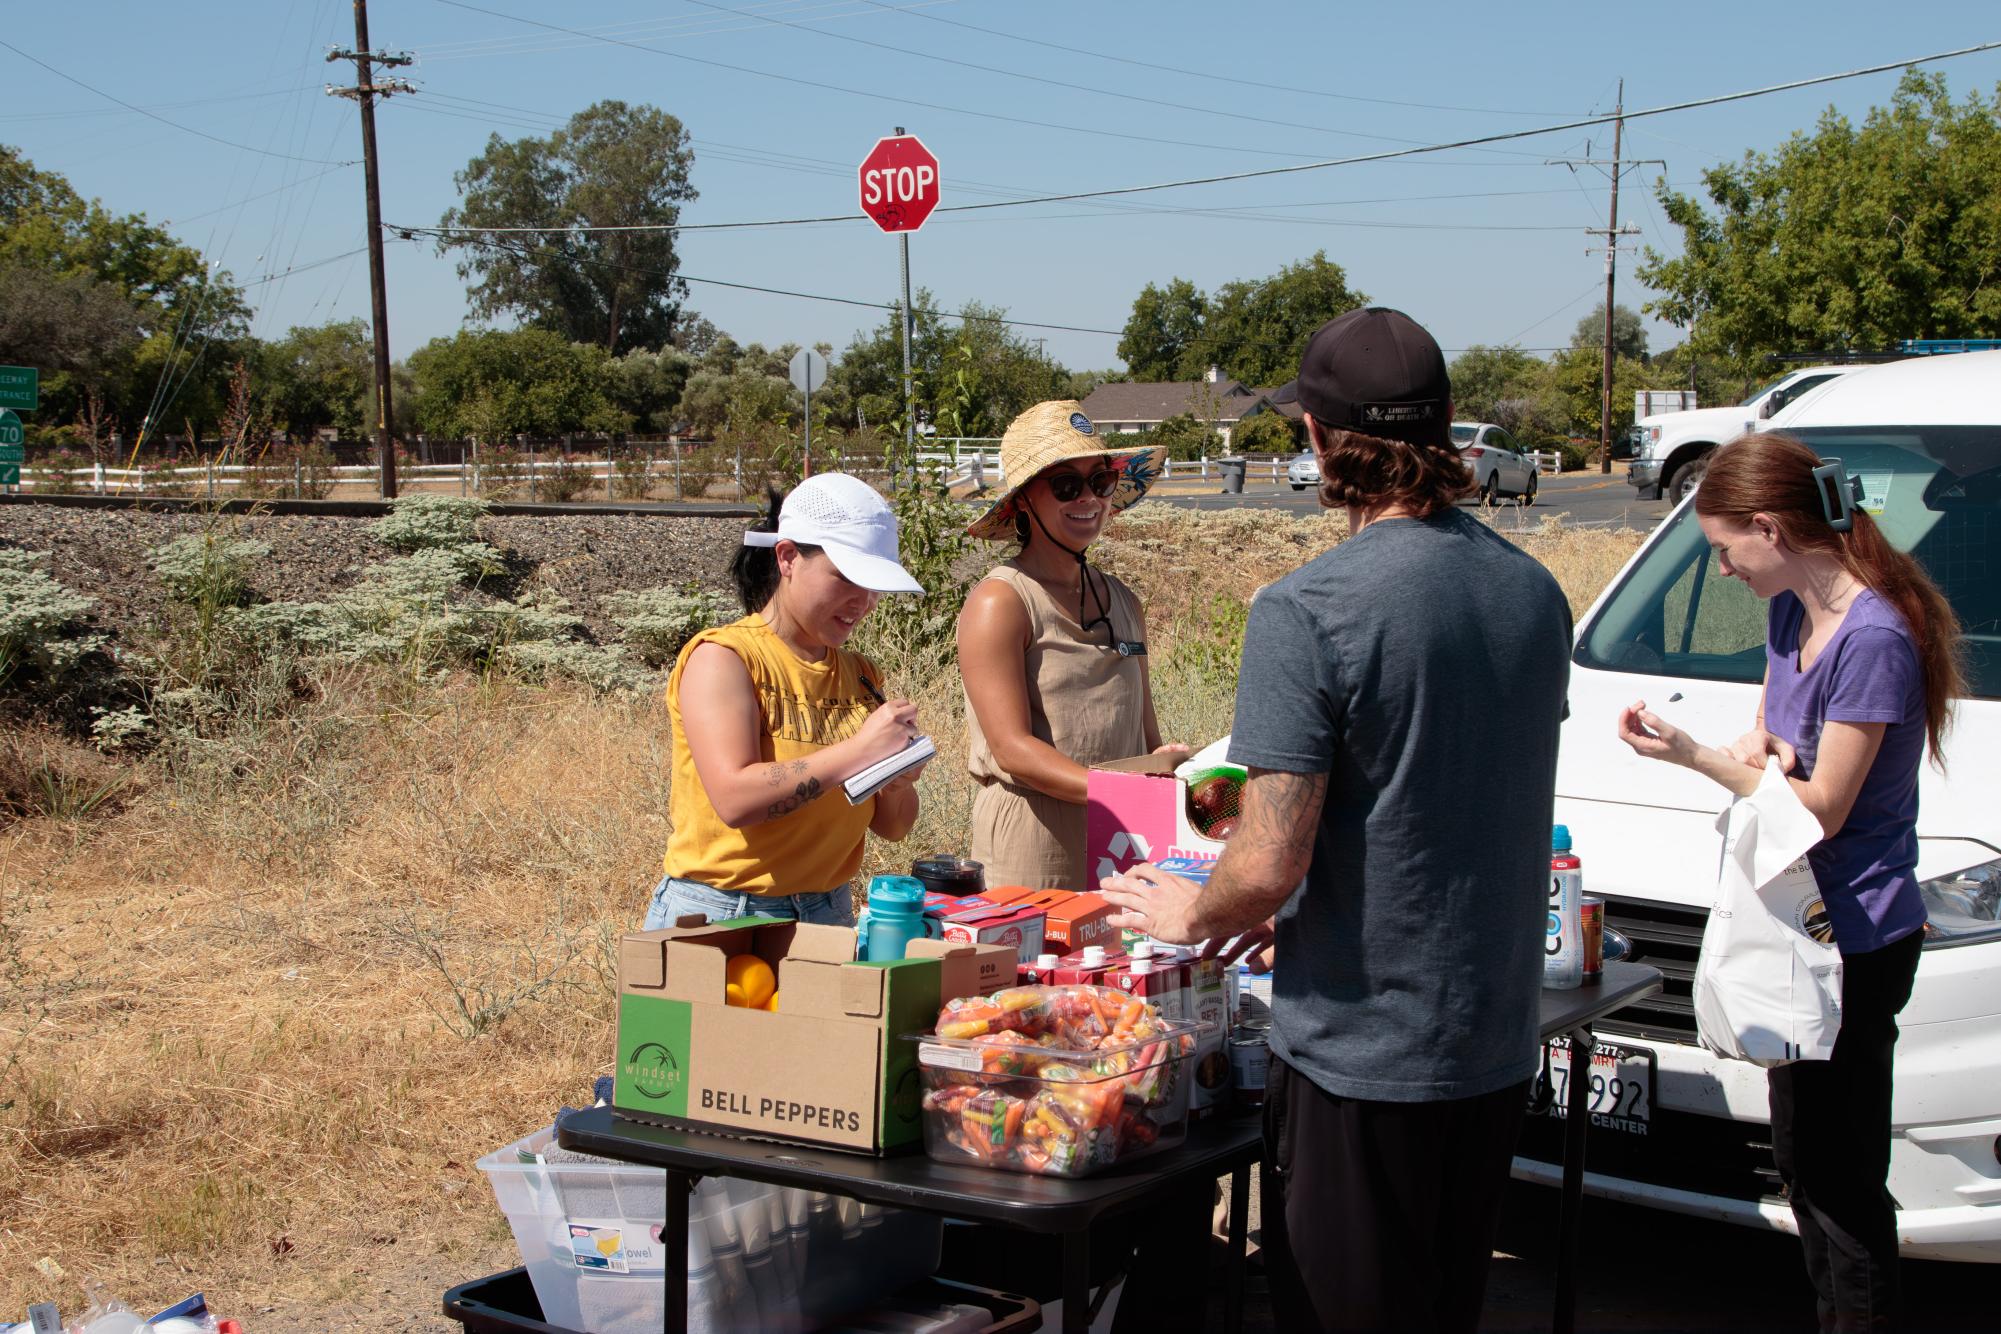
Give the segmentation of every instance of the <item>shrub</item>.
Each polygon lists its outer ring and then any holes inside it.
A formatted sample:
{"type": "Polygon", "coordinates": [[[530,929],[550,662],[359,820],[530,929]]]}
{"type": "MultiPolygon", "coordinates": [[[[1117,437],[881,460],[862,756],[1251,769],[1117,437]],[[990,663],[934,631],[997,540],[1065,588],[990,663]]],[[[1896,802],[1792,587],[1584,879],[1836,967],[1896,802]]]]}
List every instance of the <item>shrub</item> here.
{"type": "Polygon", "coordinates": [[[1302,448],[1301,437],[1289,420],[1275,412],[1263,411],[1240,422],[1232,433],[1232,452],[1239,454],[1295,454],[1302,448]]]}
{"type": "Polygon", "coordinates": [[[604,609],[621,632],[625,643],[647,667],[660,668],[671,664],[687,641],[702,630],[734,619],[732,606],[724,597],[690,583],[677,590],[668,588],[613,592],[603,600],[604,609]]]}
{"type": "Polygon", "coordinates": [[[256,562],[271,554],[268,544],[225,537],[220,529],[212,527],[202,532],[182,535],[148,552],[148,557],[172,599],[202,609],[239,606],[250,599],[250,571],[256,562]]]}
{"type": "Polygon", "coordinates": [[[647,498],[650,488],[649,466],[650,458],[646,452],[629,449],[626,453],[617,456],[613,461],[615,495],[622,500],[643,500],[647,498]]]}
{"type": "Polygon", "coordinates": [[[21,692],[30,682],[51,683],[75,671],[87,655],[104,643],[104,637],[84,634],[80,625],[96,600],[72,592],[39,567],[47,553],[32,553],[17,549],[0,549],[0,691],[21,692]]]}
{"type": "Polygon", "coordinates": [[[74,494],[86,490],[86,482],[91,476],[89,459],[65,450],[44,456],[38,463],[34,489],[37,494],[74,494]]]}
{"type": "Polygon", "coordinates": [[[425,493],[402,496],[392,502],[391,512],[369,526],[369,532],[377,540],[394,550],[409,553],[430,549],[470,544],[476,542],[478,521],[490,511],[484,500],[425,493]]]}
{"type": "Polygon", "coordinates": [[[591,491],[597,480],[587,468],[568,455],[558,455],[551,465],[540,471],[536,493],[539,500],[565,503],[577,500],[591,491]]]}

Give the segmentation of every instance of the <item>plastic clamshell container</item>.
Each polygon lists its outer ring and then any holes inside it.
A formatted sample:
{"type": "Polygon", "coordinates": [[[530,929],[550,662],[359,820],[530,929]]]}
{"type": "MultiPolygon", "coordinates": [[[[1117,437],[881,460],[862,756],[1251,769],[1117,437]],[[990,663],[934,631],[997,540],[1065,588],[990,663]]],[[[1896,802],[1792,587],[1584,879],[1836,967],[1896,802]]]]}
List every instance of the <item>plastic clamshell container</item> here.
{"type": "MultiPolygon", "coordinates": [[[[706,1330],[765,1329],[821,1322],[876,1303],[937,1269],[942,1257],[942,1219],[804,1191],[730,1179],[707,1178],[690,1201],[688,1276],[689,1328],[706,1330]]],[[[553,1132],[546,1128],[478,1160],[515,1239],[545,1321],[560,1328],[603,1334],[654,1334],[663,1327],[666,1258],[657,1233],[665,1221],[666,1171],[555,1150],[553,1132]],[[560,1153],[566,1161],[542,1162],[544,1151],[560,1153]]]]}
{"type": "Polygon", "coordinates": [[[1159,1037],[1084,1050],[1042,1045],[1010,1032],[964,1038],[916,1035],[923,1088],[923,1130],[927,1155],[938,1161],[1074,1179],[1182,1142],[1186,1138],[1190,1083],[1200,1024],[1167,1020],[1159,1037]]]}

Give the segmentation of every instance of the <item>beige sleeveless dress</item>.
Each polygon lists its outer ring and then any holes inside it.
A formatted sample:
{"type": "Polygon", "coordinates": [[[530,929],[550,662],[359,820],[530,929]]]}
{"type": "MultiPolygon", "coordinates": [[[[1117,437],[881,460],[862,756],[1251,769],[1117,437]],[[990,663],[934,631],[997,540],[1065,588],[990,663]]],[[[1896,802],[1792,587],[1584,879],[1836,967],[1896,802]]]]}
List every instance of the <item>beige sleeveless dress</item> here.
{"type": "MultiPolygon", "coordinates": [[[[1033,579],[1008,562],[986,576],[1010,585],[1028,613],[1031,637],[1025,654],[1030,731],[1065,756],[1085,766],[1145,752],[1144,672],[1139,657],[1123,657],[1109,646],[1103,625],[1084,635],[1072,607],[1062,607],[1033,579]]],[[[969,771],[980,786],[974,800],[970,855],[983,864],[986,884],[1085,890],[1096,888],[1086,869],[1086,808],[1038,792],[1014,781],[993,756],[968,699],[969,771]]],[[[1141,619],[1138,601],[1125,585],[1107,575],[1115,638],[1139,638],[1141,619]]]]}

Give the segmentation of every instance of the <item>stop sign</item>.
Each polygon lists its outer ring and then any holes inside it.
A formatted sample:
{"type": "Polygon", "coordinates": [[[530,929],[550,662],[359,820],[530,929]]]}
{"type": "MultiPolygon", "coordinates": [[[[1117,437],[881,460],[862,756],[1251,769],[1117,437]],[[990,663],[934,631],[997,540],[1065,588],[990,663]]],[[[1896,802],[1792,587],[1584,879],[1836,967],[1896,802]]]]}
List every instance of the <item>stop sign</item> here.
{"type": "Polygon", "coordinates": [[[940,200],[939,161],[915,136],[903,135],[880,139],[859,167],[860,200],[862,209],[884,232],[911,232],[920,229],[940,200]]]}

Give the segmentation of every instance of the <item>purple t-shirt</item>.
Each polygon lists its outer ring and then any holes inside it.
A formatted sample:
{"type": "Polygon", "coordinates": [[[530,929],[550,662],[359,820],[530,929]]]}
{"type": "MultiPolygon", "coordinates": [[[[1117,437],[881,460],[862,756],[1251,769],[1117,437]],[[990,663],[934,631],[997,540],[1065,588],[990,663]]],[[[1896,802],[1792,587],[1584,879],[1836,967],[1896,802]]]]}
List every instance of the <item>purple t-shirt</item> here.
{"type": "Polygon", "coordinates": [[[1899,611],[1866,588],[1856,597],[1828,645],[1803,673],[1799,667],[1799,639],[1805,609],[1794,593],[1780,592],[1769,603],[1764,714],[1766,730],[1794,745],[1799,759],[1797,776],[1811,778],[1824,725],[1829,721],[1887,724],[1882,743],[1843,828],[1808,852],[1839,949],[1850,955],[1878,950],[1924,927],[1926,914],[1916,879],[1919,772],[1926,742],[1924,682],[1910,629],[1899,611]]]}

